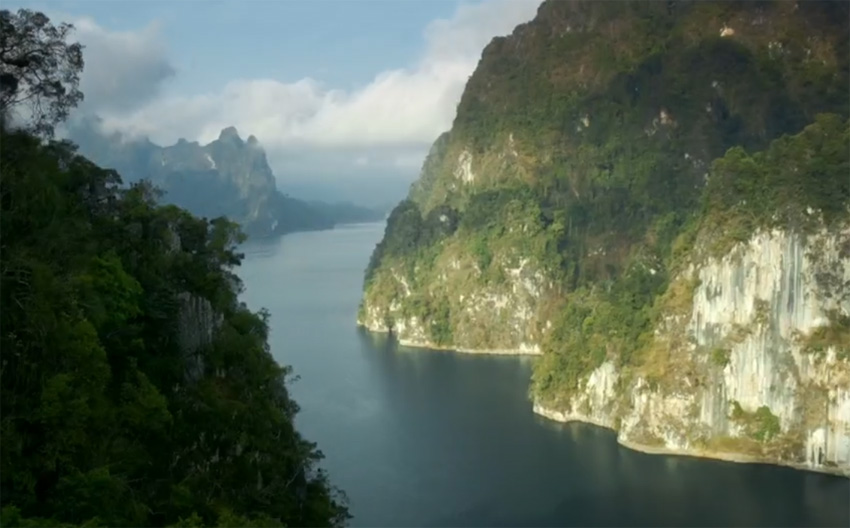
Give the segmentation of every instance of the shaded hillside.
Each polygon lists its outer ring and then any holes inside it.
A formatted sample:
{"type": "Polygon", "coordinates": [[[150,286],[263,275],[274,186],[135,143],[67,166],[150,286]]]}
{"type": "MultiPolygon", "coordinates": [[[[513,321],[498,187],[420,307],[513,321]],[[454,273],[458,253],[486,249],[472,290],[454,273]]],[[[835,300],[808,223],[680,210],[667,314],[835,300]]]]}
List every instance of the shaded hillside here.
{"type": "Polygon", "coordinates": [[[53,128],[81,98],[74,96],[82,60],[78,60],[79,46],[66,42],[67,26],[54,27],[41,12],[1,10],[2,46],[0,65],[0,280],[0,525],[5,527],[138,526],[340,526],[348,517],[344,502],[317,464],[323,455],[294,428],[298,405],[290,398],[287,383],[291,368],[277,365],[268,348],[268,312],[253,313],[236,299],[242,286],[234,270],[242,260],[235,247],[244,239],[237,226],[224,218],[201,219],[175,206],[160,206],[148,182],[124,186],[119,175],[76,154],[68,144],[51,140],[53,128]],[[33,102],[47,113],[30,113],[33,121],[16,120],[13,131],[7,119],[20,102],[33,102]]]}

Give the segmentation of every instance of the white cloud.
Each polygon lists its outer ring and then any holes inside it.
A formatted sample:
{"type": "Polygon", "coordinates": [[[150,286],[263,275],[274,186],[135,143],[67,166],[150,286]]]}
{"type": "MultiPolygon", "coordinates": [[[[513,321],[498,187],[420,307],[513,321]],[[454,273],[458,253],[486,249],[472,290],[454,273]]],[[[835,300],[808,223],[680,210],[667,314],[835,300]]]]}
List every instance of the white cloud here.
{"type": "MultiPolygon", "coordinates": [[[[130,111],[115,106],[99,111],[108,129],[146,135],[156,142],[169,145],[181,137],[207,142],[216,138],[222,128],[234,124],[243,136],[254,134],[270,152],[304,148],[313,151],[348,151],[351,165],[366,158],[371,165],[382,159],[390,165],[407,168],[420,165],[428,145],[442,132],[449,128],[465,84],[478,62],[482,50],[493,36],[509,34],[516,25],[533,17],[541,0],[495,0],[478,4],[460,6],[451,19],[434,21],[424,31],[426,49],[420,60],[412,67],[381,72],[366,87],[353,91],[336,90],[308,77],[292,84],[269,79],[245,79],[232,81],[220,92],[184,97],[161,97],[130,111]],[[381,151],[381,157],[373,155],[376,149],[381,151]]],[[[150,56],[144,36],[155,29],[147,29],[133,39],[126,35],[119,41],[138,51],[134,57],[150,56]]],[[[91,40],[87,61],[94,63],[110,55],[98,55],[91,40]]],[[[98,79],[106,67],[93,65],[95,74],[98,79]]],[[[168,62],[151,62],[161,65],[168,62]]]]}
{"type": "Polygon", "coordinates": [[[152,23],[138,31],[110,31],[100,26],[89,17],[76,18],[60,17],[73,23],[75,28],[72,38],[85,46],[84,53],[85,63],[80,87],[86,98],[80,110],[102,112],[117,112],[133,110],[155,97],[164,81],[174,75],[175,71],[167,57],[167,51],[162,44],[159,24],[152,23]]]}

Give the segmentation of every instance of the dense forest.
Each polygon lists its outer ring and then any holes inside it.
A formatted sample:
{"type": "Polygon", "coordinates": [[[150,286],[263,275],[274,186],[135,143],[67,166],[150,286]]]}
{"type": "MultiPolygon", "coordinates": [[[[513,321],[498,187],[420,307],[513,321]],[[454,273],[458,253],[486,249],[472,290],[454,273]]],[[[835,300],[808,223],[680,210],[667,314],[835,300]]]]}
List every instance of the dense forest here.
{"type": "MultiPolygon", "coordinates": [[[[580,381],[614,352],[621,366],[645,366],[651,362],[654,331],[670,313],[670,295],[664,297],[676,272],[706,256],[724,256],[736,244],[746,242],[758,230],[764,228],[788,229],[803,233],[831,227],[847,219],[850,200],[850,122],[834,114],[823,114],[798,134],[783,136],[772,142],[767,150],[749,154],[739,147],[733,148],[712,164],[709,181],[695,210],[673,239],[662,240],[654,261],[656,273],[636,259],[625,273],[604,285],[582,285],[570,292],[570,302],[560,315],[546,344],[547,353],[535,368],[533,390],[554,400],[567,397],[580,387],[580,381]]],[[[840,358],[850,359],[850,327],[845,319],[836,319],[822,340],[822,346],[836,346],[840,358]]]]}
{"type": "Polygon", "coordinates": [[[3,356],[0,365],[0,524],[8,526],[339,526],[348,518],[344,498],[317,465],[322,456],[317,447],[300,436],[292,422],[299,408],[286,391],[291,369],[277,365],[267,348],[268,312],[253,313],[237,300],[241,282],[233,271],[242,259],[236,248],[243,237],[238,226],[223,218],[198,218],[174,206],[159,206],[157,190],[144,181],[125,187],[116,171],[103,169],[76,153],[74,145],[52,139],[53,131],[83,97],[77,87],[83,64],[83,47],[69,41],[71,25],[54,25],[42,12],[0,10],[0,101],[3,107],[0,134],[0,346],[3,356]]]}
{"type": "Polygon", "coordinates": [[[640,352],[651,338],[664,292],[686,258],[694,262],[706,249],[718,256],[760,229],[781,228],[793,232],[829,226],[846,219],[850,193],[847,119],[850,114],[850,9],[846,2],[600,2],[573,0],[543,2],[535,19],[490,42],[464,91],[452,129],[436,141],[409,196],[390,213],[385,235],[366,270],[364,299],[359,318],[390,329],[401,320],[407,333],[419,326],[414,341],[473,349],[517,349],[523,344],[537,344],[544,357],[535,367],[534,398],[555,404],[567,401],[587,374],[608,357],[621,367],[643,363],[640,352]]]}

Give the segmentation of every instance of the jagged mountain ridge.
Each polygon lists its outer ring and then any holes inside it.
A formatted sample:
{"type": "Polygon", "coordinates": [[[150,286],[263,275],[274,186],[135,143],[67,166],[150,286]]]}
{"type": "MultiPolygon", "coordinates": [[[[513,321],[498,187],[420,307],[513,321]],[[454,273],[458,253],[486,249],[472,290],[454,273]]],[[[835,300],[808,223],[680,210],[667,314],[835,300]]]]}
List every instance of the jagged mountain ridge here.
{"type": "Polygon", "coordinates": [[[436,140],[409,195],[393,212],[368,268],[358,323],[376,331],[391,331],[402,343],[474,351],[542,354],[535,367],[532,394],[538,412],[560,419],[592,421],[619,430],[621,441],[641,448],[770,461],[837,473],[850,473],[850,393],[840,384],[850,370],[846,318],[850,312],[850,253],[840,249],[822,251],[822,259],[801,258],[821,248],[850,248],[846,144],[850,70],[848,4],[841,2],[625,2],[544,1],[534,19],[488,45],[462,96],[452,129],[436,140]],[[735,206],[722,205],[711,179],[737,189],[735,206]],[[739,312],[741,320],[724,318],[712,300],[721,296],[724,311],[739,312]],[[822,412],[807,412],[823,394],[829,403],[822,412]],[[812,210],[808,221],[784,212],[812,210]],[[756,281],[760,286],[735,294],[745,281],[756,281]],[[774,161],[784,149],[794,154],[780,163],[774,161]],[[718,393],[699,389],[715,382],[718,393]]]}
{"type": "Polygon", "coordinates": [[[96,122],[85,120],[71,125],[69,134],[82,153],[102,165],[115,168],[127,182],[148,179],[164,191],[163,200],[183,207],[197,215],[208,217],[225,216],[241,224],[248,236],[263,237],[295,231],[330,228],[339,223],[377,220],[383,216],[380,212],[350,204],[309,203],[283,194],[277,189],[275,178],[260,142],[253,134],[243,141],[235,127],[224,128],[217,139],[205,145],[180,139],[173,146],[161,147],[144,138],[130,140],[117,133],[107,135],[100,132],[96,122]]]}

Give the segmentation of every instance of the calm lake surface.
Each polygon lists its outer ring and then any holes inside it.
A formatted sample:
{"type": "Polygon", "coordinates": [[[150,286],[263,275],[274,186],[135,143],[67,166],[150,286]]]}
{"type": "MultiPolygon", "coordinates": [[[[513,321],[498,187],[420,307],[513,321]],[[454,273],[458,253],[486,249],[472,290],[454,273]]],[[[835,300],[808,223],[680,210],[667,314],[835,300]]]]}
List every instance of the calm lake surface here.
{"type": "Polygon", "coordinates": [[[617,445],[613,432],[583,424],[557,424],[534,415],[527,394],[532,360],[514,357],[480,356],[399,347],[355,328],[364,268],[385,227],[382,223],[347,226],[328,231],[292,234],[274,242],[248,243],[243,249],[247,257],[239,273],[248,289],[242,298],[254,309],[264,307],[272,312],[270,346],[279,363],[292,365],[300,379],[290,389],[302,409],[296,424],[307,439],[317,442],[327,458],[322,462],[334,484],[348,493],[353,526],[523,526],[850,526],[850,480],[766,465],[743,465],[718,461],[640,454],[617,445]]]}

